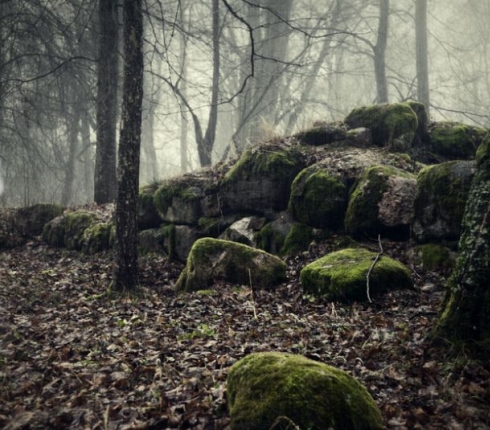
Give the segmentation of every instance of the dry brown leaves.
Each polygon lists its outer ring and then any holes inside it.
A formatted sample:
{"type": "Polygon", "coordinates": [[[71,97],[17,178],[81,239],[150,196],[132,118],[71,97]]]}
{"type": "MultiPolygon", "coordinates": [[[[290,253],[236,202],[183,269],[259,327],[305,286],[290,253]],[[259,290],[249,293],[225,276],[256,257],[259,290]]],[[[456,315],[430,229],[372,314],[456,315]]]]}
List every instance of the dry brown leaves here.
{"type": "Polygon", "coordinates": [[[33,240],[23,247],[0,253],[0,427],[7,429],[154,429],[171,428],[224,429],[230,424],[226,404],[226,378],[229,367],[247,353],[273,350],[300,354],[342,368],[361,380],[372,394],[383,413],[387,428],[408,429],[490,429],[490,366],[460,356],[447,359],[447,350],[431,347],[426,338],[436,318],[443,291],[443,279],[430,273],[418,277],[419,291],[393,293],[368,304],[348,306],[303,298],[297,278],[299,268],[324,248],[290,261],[290,282],[271,292],[253,292],[245,287],[218,285],[214,295],[191,294],[176,296],[171,287],[182,267],[156,257],[141,259],[141,293],[135,297],[112,298],[105,295],[111,272],[110,255],[101,254],[94,257],[48,248],[33,240]]]}

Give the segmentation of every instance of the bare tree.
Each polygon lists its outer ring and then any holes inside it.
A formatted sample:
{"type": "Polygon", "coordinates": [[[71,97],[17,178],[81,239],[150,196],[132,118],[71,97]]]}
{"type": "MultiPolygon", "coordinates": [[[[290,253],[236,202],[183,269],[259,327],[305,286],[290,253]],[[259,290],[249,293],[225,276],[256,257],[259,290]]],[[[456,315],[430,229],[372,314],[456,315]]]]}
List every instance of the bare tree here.
{"type": "Polygon", "coordinates": [[[118,0],[99,0],[99,47],[97,93],[97,141],[95,165],[94,194],[94,199],[97,204],[113,202],[116,196],[116,134],[117,112],[118,64],[118,34],[119,30],[118,17],[118,0]]]}
{"type": "Polygon", "coordinates": [[[117,291],[130,291],[137,287],[139,279],[137,243],[138,239],[137,213],[139,184],[139,169],[141,138],[143,86],[143,27],[142,0],[124,0],[124,17],[123,30],[124,52],[124,77],[120,135],[117,196],[116,205],[116,270],[112,288],[117,291]]]}
{"type": "Polygon", "coordinates": [[[429,80],[428,51],[427,24],[427,0],[416,0],[415,7],[415,24],[416,46],[416,65],[417,87],[417,97],[419,101],[425,105],[427,113],[429,117],[430,103],[429,80]]]}
{"type": "Polygon", "coordinates": [[[386,75],[386,51],[388,36],[389,14],[390,5],[388,0],[380,0],[379,17],[379,21],[376,44],[373,49],[374,53],[374,64],[376,84],[376,99],[377,103],[384,103],[388,102],[388,89],[386,75]]]}

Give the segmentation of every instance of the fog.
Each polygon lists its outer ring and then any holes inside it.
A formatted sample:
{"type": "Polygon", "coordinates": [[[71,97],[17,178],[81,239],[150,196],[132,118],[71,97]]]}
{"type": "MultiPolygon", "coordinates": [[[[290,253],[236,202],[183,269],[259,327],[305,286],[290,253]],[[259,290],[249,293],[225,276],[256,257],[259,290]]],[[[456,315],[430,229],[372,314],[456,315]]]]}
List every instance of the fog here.
{"type": "MultiPolygon", "coordinates": [[[[486,27],[490,17],[490,3],[474,0],[427,1],[291,0],[198,2],[187,0],[154,1],[145,12],[145,68],[140,183],[145,184],[201,168],[209,160],[213,164],[240,153],[249,146],[278,135],[290,135],[318,121],[340,121],[356,106],[385,102],[424,101],[433,121],[459,121],[487,127],[489,123],[490,85],[490,35],[486,27]],[[425,38],[427,53],[422,52],[425,38]],[[425,4],[428,10],[416,9],[425,4]]],[[[0,5],[0,157],[3,161],[5,189],[2,204],[21,206],[39,202],[60,202],[66,205],[83,204],[93,201],[96,171],[96,145],[104,114],[97,110],[105,104],[99,93],[101,72],[98,54],[102,41],[98,4],[95,0],[62,0],[58,2],[37,2],[18,0],[0,5]]],[[[119,46],[107,52],[118,53],[119,61],[114,87],[117,106],[108,115],[117,142],[122,86],[122,47],[119,35],[119,46]]],[[[122,15],[120,6],[115,17],[122,32],[122,15]]],[[[115,160],[115,148],[109,150],[115,160]]]]}

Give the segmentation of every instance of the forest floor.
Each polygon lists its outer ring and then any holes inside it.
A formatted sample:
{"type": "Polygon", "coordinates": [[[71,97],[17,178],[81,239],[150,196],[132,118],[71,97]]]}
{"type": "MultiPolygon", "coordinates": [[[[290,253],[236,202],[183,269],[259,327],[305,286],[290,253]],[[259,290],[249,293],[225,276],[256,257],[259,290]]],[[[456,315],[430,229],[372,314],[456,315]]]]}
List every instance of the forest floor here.
{"type": "MultiPolygon", "coordinates": [[[[357,378],[368,388],[382,412],[387,429],[490,429],[490,364],[473,359],[460,350],[456,355],[449,346],[433,346],[427,338],[437,318],[446,280],[442,274],[414,272],[415,291],[396,291],[364,304],[344,305],[303,297],[297,277],[302,266],[328,251],[329,244],[320,244],[310,251],[288,261],[289,281],[273,291],[253,291],[249,288],[223,284],[216,286],[214,295],[194,294],[176,295],[172,288],[183,266],[157,256],[141,257],[141,288],[137,296],[111,297],[105,294],[112,269],[111,254],[83,255],[76,252],[50,248],[35,239],[21,247],[0,253],[0,429],[160,429],[169,428],[224,429],[229,427],[226,397],[226,377],[230,366],[248,353],[262,351],[279,351],[295,353],[344,369],[357,378]]],[[[404,255],[405,244],[385,244],[386,253],[393,256],[404,255]]]]}

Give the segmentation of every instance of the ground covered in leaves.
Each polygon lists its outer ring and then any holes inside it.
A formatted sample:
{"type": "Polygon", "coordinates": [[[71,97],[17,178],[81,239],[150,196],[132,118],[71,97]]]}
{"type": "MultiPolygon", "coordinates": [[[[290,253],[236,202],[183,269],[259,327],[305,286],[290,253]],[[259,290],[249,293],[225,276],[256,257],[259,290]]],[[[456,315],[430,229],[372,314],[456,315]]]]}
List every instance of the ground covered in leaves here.
{"type": "MultiPolygon", "coordinates": [[[[48,247],[34,240],[13,250],[0,252],[0,427],[7,429],[160,429],[169,428],[226,429],[229,425],[226,398],[226,378],[229,367],[248,353],[262,351],[279,351],[295,353],[342,368],[359,379],[370,391],[383,414],[387,428],[410,429],[490,429],[490,365],[473,359],[461,352],[451,355],[450,347],[432,346],[426,338],[436,320],[444,288],[444,277],[438,274],[415,271],[416,291],[393,292],[368,304],[342,305],[303,297],[298,280],[299,269],[328,250],[328,244],[313,247],[310,251],[288,261],[289,281],[274,291],[253,291],[245,286],[217,285],[214,293],[176,295],[172,287],[182,267],[157,256],[141,258],[141,289],[138,296],[110,297],[105,294],[112,270],[110,253],[88,256],[48,247]]],[[[388,254],[396,257],[405,245],[397,244],[385,247],[388,254]]]]}

